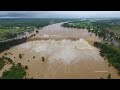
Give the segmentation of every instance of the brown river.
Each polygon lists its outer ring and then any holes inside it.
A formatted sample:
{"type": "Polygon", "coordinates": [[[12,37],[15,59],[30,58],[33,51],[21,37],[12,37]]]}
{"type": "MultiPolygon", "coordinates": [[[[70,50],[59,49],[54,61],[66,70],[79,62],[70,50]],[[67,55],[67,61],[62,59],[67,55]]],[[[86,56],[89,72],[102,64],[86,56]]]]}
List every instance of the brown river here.
{"type": "MultiPolygon", "coordinates": [[[[19,62],[23,65],[27,65],[28,66],[27,75],[26,77],[28,78],[41,79],[97,79],[104,78],[106,79],[109,73],[111,74],[111,78],[115,79],[119,79],[120,77],[120,76],[118,76],[116,69],[111,66],[108,66],[108,61],[103,59],[99,54],[99,49],[96,48],[92,45],[94,41],[101,41],[101,39],[100,39],[93,34],[89,33],[88,32],[87,30],[83,29],[67,28],[61,27],[61,23],[59,23],[55,24],[49,25],[39,30],[39,33],[35,36],[29,39],[28,38],[28,42],[12,47],[12,48],[1,53],[0,56],[4,55],[5,52],[9,52],[13,54],[14,55],[6,55],[9,57],[16,63],[20,63],[19,62]],[[22,60],[18,57],[20,53],[23,54],[22,60]],[[42,57],[46,58],[45,59],[45,61],[42,61],[42,57]],[[34,59],[33,57],[34,55],[34,59]]],[[[0,72],[0,76],[1,76],[3,71],[9,69],[10,66],[11,68],[11,65],[6,65],[0,72]]]]}

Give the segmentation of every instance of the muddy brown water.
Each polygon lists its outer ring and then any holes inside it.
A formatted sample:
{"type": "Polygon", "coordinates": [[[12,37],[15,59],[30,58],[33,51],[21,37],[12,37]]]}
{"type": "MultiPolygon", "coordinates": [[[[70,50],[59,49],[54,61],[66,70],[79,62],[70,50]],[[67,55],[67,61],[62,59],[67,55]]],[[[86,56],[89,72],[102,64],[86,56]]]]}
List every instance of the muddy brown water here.
{"type": "MultiPolygon", "coordinates": [[[[29,78],[34,77],[32,78],[39,79],[86,79],[98,79],[102,77],[103,78],[107,78],[108,74],[111,73],[111,77],[116,79],[120,78],[120,77],[117,73],[116,69],[111,66],[110,68],[108,65],[108,61],[103,59],[99,54],[99,49],[98,49],[93,46],[92,45],[94,41],[101,41],[101,39],[100,39],[93,34],[90,33],[86,30],[71,28],[67,28],[61,27],[61,23],[56,24],[50,25],[49,25],[41,29],[37,35],[29,39],[28,38],[28,42],[15,46],[8,50],[1,53],[0,56],[4,55],[5,52],[10,52],[14,55],[6,55],[11,58],[12,58],[15,63],[19,63],[19,61],[22,65],[26,65],[28,66],[27,75],[26,77],[29,78]],[[23,56],[21,60],[19,57],[18,57],[20,53],[22,54],[23,52],[23,56]],[[46,58],[45,59],[45,61],[42,61],[42,57],[46,58]],[[35,56],[35,58],[32,57],[35,56]]],[[[9,67],[10,67],[10,65],[6,66],[0,71],[0,75],[2,75],[2,72],[9,67]]]]}

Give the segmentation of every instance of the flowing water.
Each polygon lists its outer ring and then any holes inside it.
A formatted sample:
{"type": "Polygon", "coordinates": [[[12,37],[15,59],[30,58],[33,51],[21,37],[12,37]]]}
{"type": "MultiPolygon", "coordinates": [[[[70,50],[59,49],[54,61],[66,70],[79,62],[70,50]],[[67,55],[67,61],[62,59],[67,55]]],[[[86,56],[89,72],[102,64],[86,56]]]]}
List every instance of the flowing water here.
{"type": "MultiPolygon", "coordinates": [[[[98,79],[102,77],[103,78],[107,78],[108,74],[111,73],[112,78],[120,78],[120,76],[118,76],[116,69],[115,69],[111,66],[110,68],[108,65],[108,61],[103,59],[99,54],[99,49],[96,48],[92,45],[94,41],[101,41],[101,39],[100,39],[93,34],[89,33],[88,32],[87,30],[71,28],[65,28],[61,27],[61,23],[59,23],[57,24],[49,25],[41,29],[37,35],[29,39],[28,38],[28,42],[21,44],[11,48],[12,49],[2,52],[0,55],[1,56],[6,52],[10,52],[14,55],[6,55],[9,57],[13,59],[15,63],[19,63],[19,61],[22,65],[26,65],[28,66],[27,75],[26,77],[29,78],[34,77],[32,78],[41,79],[47,78],[50,79],[56,79],[63,78],[68,79],[66,78],[75,79],[98,79]],[[20,58],[18,57],[20,53],[22,54],[23,52],[23,56],[22,59],[18,59],[20,58]],[[44,57],[45,61],[42,61],[42,57],[44,57]],[[32,57],[35,56],[35,58],[32,57]]],[[[1,76],[1,72],[0,74],[1,76]]]]}

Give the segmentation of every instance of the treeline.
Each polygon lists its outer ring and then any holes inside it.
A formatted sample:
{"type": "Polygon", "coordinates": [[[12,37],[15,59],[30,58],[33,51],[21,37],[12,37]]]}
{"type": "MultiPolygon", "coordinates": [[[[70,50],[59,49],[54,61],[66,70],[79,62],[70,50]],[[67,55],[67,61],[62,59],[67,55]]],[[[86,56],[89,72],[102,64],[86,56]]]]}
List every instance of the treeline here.
{"type": "Polygon", "coordinates": [[[109,45],[103,44],[99,42],[94,42],[94,46],[98,48],[100,48],[100,55],[103,57],[107,58],[109,63],[116,68],[117,68],[117,69],[119,72],[120,75],[120,49],[116,47],[109,45]]]}
{"type": "Polygon", "coordinates": [[[19,64],[12,64],[14,65],[10,68],[8,69],[10,70],[5,70],[0,78],[1,79],[23,79],[26,75],[27,74],[26,69],[27,69],[26,66],[24,67],[20,64],[22,63],[17,63],[19,64]]]}
{"type": "Polygon", "coordinates": [[[61,25],[64,27],[70,27],[69,23],[65,23],[61,25]]]}
{"type": "Polygon", "coordinates": [[[69,19],[55,18],[30,18],[32,19],[28,18],[29,19],[25,18],[15,19],[11,18],[13,19],[0,19],[0,26],[4,27],[3,26],[6,28],[7,27],[16,27],[14,26],[19,27],[23,27],[34,26],[40,28],[38,27],[42,27],[50,24],[55,23],[63,22],[71,20],[76,20],[74,19],[69,19]]]}
{"type": "Polygon", "coordinates": [[[108,25],[103,23],[101,20],[102,23],[100,25],[100,20],[98,24],[98,21],[94,22],[88,21],[78,21],[76,22],[65,23],[61,26],[66,27],[74,28],[85,29],[85,27],[88,31],[89,32],[95,33],[95,35],[100,37],[104,39],[102,40],[105,40],[109,42],[110,42],[114,39],[115,40],[119,40],[119,36],[118,38],[114,33],[109,31],[107,27],[108,27],[108,25]],[[106,25],[106,29],[105,27],[106,25]]]}
{"type": "Polygon", "coordinates": [[[17,28],[9,29],[11,28],[7,29],[4,29],[0,28],[0,41],[2,41],[13,38],[17,37],[19,35],[24,35],[24,32],[29,32],[29,33],[33,31],[35,29],[33,28],[27,28],[21,27],[23,28],[17,28]]]}
{"type": "Polygon", "coordinates": [[[0,43],[0,53],[5,50],[7,50],[11,48],[13,46],[26,42],[27,38],[28,37],[24,37],[19,39],[14,39],[1,42],[0,43]]]}

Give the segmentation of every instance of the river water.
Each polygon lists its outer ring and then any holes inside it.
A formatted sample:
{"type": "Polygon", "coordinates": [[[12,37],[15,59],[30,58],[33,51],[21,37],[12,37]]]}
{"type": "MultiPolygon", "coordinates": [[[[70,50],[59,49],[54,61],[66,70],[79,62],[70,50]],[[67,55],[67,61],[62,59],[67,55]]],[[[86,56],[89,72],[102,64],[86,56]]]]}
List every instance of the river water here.
{"type": "MultiPolygon", "coordinates": [[[[92,79],[107,78],[108,74],[111,73],[111,77],[116,79],[119,78],[120,78],[120,76],[118,76],[116,69],[115,69],[111,66],[110,68],[108,65],[108,61],[103,59],[99,54],[99,49],[96,48],[92,45],[94,41],[101,41],[101,39],[100,39],[93,34],[90,33],[86,30],[71,28],[67,28],[61,27],[61,23],[57,23],[59,24],[55,24],[49,25],[41,29],[37,35],[29,39],[28,38],[28,42],[15,46],[8,50],[1,53],[0,56],[1,56],[6,52],[10,52],[14,55],[6,55],[11,58],[12,58],[15,63],[19,63],[19,61],[22,65],[26,65],[28,66],[27,75],[26,77],[29,78],[34,77],[32,78],[41,79],[62,79],[60,78],[65,79],[92,79]],[[18,59],[20,58],[18,57],[20,53],[23,54],[23,55],[22,59],[18,59]],[[42,57],[46,58],[45,59],[45,61],[42,61],[42,57]],[[35,56],[35,58],[32,57],[35,56]]],[[[0,75],[2,74],[0,70],[0,75]]],[[[5,69],[5,68],[6,67],[2,68],[5,69]]]]}

